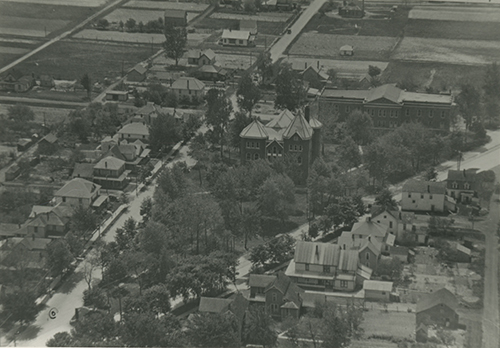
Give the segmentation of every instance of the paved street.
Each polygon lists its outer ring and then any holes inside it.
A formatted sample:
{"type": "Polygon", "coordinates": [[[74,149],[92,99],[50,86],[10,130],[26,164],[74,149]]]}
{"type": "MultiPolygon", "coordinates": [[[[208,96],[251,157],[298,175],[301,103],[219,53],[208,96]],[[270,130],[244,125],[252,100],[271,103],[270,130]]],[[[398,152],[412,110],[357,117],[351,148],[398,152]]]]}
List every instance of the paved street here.
{"type": "Polygon", "coordinates": [[[273,46],[269,51],[270,52],[272,61],[275,62],[281,57],[286,49],[314,15],[321,7],[327,0],[316,0],[312,2],[291,27],[291,34],[284,34],[273,46]]]}

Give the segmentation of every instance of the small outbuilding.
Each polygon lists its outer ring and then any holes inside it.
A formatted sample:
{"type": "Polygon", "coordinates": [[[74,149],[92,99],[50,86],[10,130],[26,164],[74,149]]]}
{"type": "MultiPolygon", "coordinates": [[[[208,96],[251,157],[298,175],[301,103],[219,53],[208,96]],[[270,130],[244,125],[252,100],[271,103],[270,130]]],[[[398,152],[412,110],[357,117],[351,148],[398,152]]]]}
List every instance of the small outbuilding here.
{"type": "Polygon", "coordinates": [[[392,291],[393,287],[393,282],[382,281],[370,280],[365,280],[363,283],[363,288],[365,292],[365,300],[370,301],[379,301],[390,302],[390,295],[392,291]]]}
{"type": "Polygon", "coordinates": [[[137,64],[129,73],[127,76],[127,81],[134,82],[141,82],[145,80],[146,78],[147,68],[140,64],[137,64]]]}
{"type": "Polygon", "coordinates": [[[458,307],[458,302],[455,296],[450,291],[445,288],[440,288],[442,289],[424,295],[417,301],[416,317],[417,327],[422,323],[429,325],[436,325],[447,328],[454,329],[459,326],[459,316],[456,311],[458,307]]]}
{"type": "Polygon", "coordinates": [[[111,101],[127,101],[128,99],[128,92],[126,91],[116,91],[112,90],[106,92],[106,100],[111,101]]]}
{"type": "Polygon", "coordinates": [[[354,55],[354,51],[353,46],[349,45],[345,45],[340,48],[340,55],[343,56],[352,56],[354,55]]]}

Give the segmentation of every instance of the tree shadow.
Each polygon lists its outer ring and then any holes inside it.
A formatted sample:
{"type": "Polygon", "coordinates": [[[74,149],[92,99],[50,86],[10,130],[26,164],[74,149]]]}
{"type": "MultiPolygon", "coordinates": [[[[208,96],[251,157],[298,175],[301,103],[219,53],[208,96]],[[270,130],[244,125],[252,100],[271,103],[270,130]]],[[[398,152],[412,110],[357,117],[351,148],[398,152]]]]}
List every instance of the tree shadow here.
{"type": "Polygon", "coordinates": [[[61,293],[66,294],[70,293],[76,286],[78,283],[84,279],[84,273],[80,271],[81,272],[76,272],[72,274],[67,278],[64,280],[62,285],[61,285],[57,291],[61,293]]]}
{"type": "Polygon", "coordinates": [[[24,328],[17,338],[18,341],[26,341],[31,340],[36,338],[38,334],[41,330],[41,326],[35,325],[29,325],[24,328]]]}

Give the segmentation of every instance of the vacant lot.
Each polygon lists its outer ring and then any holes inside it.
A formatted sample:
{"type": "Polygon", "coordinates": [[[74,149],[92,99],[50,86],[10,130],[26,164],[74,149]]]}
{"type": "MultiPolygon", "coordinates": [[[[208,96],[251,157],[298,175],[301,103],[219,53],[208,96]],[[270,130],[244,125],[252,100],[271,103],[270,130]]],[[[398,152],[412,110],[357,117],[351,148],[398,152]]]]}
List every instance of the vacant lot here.
{"type": "Polygon", "coordinates": [[[390,51],[396,42],[396,38],[386,37],[360,36],[345,36],[325,34],[307,33],[303,33],[289,51],[291,55],[311,56],[324,57],[340,57],[339,50],[343,45],[353,45],[355,53],[353,57],[342,57],[342,59],[350,60],[359,59],[384,60],[389,57],[390,51]]]}
{"type": "Polygon", "coordinates": [[[350,19],[340,18],[336,15],[328,13],[322,16],[320,13],[315,14],[305,27],[304,32],[315,31],[320,33],[324,33],[340,35],[352,35],[356,34],[366,36],[385,36],[394,37],[399,35],[405,26],[408,19],[408,11],[400,7],[397,12],[386,18],[378,18],[350,19]]]}
{"type": "MultiPolygon", "coordinates": [[[[217,30],[224,29],[228,29],[239,30],[239,20],[233,19],[225,19],[206,17],[194,25],[196,28],[217,30]]],[[[283,31],[286,25],[286,22],[277,22],[261,21],[257,21],[257,28],[259,34],[278,35],[283,31]]]]}
{"type": "MultiPolygon", "coordinates": [[[[99,41],[109,41],[117,43],[128,43],[162,45],[165,41],[165,37],[163,34],[145,33],[131,33],[111,31],[103,31],[88,29],[86,29],[72,36],[78,39],[83,39],[99,41]]],[[[197,45],[206,38],[210,36],[210,34],[196,33],[188,33],[188,45],[192,46],[197,45]]]]}
{"type": "Polygon", "coordinates": [[[474,40],[500,40],[500,22],[472,22],[450,21],[442,21],[418,19],[410,19],[405,29],[405,35],[411,37],[432,38],[451,39],[474,40]]]}
{"type": "Polygon", "coordinates": [[[149,9],[157,9],[164,10],[168,9],[173,10],[183,10],[191,12],[203,12],[208,6],[208,4],[204,4],[181,2],[169,2],[149,1],[131,0],[122,7],[134,8],[149,9]]]}
{"type": "Polygon", "coordinates": [[[415,329],[415,313],[401,312],[386,312],[378,310],[371,310],[363,313],[364,319],[361,326],[364,330],[363,336],[369,338],[375,335],[399,338],[408,338],[410,339],[414,337],[415,329]]]}
{"type": "Polygon", "coordinates": [[[319,67],[322,71],[327,71],[332,68],[338,72],[339,77],[360,77],[366,75],[368,71],[368,66],[371,65],[379,67],[383,72],[389,64],[387,62],[373,61],[353,61],[329,59],[319,59],[299,57],[290,56],[283,61],[291,63],[294,70],[302,70],[309,66],[319,67]]]}
{"type": "Polygon", "coordinates": [[[225,13],[215,12],[210,16],[211,18],[222,19],[246,20],[250,20],[250,19],[258,21],[277,22],[285,22],[291,17],[291,13],[281,13],[277,12],[261,13],[258,15],[248,15],[237,13],[225,13]]]}
{"type": "MultiPolygon", "coordinates": [[[[141,22],[146,23],[149,21],[154,21],[164,17],[164,10],[149,10],[127,9],[117,9],[105,17],[109,22],[113,22],[117,23],[121,21],[125,23],[128,19],[133,18],[137,23],[141,22]]],[[[188,11],[187,18],[188,22],[200,14],[198,13],[189,13],[188,11]]]]}
{"type": "Polygon", "coordinates": [[[392,57],[394,59],[416,61],[431,61],[456,64],[488,64],[497,60],[500,55],[500,42],[486,41],[460,40],[429,39],[423,38],[408,38],[404,38],[392,57]]]}
{"type": "MultiPolygon", "coordinates": [[[[0,14],[3,16],[10,16],[28,18],[35,18],[47,20],[82,20],[94,13],[98,9],[78,6],[56,6],[40,3],[23,3],[4,1],[0,1],[0,14]]],[[[73,1],[71,5],[80,5],[80,2],[73,1]]]]}
{"type": "Polygon", "coordinates": [[[500,9],[496,8],[472,8],[468,7],[465,9],[461,7],[452,8],[448,7],[415,7],[410,11],[409,16],[410,19],[419,19],[440,20],[444,21],[448,20],[453,21],[488,22],[498,22],[500,15],[500,9]]]}
{"type": "Polygon", "coordinates": [[[28,36],[43,36],[47,35],[51,32],[61,28],[68,24],[71,21],[61,20],[54,20],[56,19],[49,20],[30,18],[21,17],[5,16],[1,15],[0,18],[0,33],[5,34],[10,34],[28,36]]]}
{"type": "Polygon", "coordinates": [[[70,6],[73,5],[77,5],[83,7],[97,7],[104,4],[109,0],[77,0],[79,1],[71,0],[8,0],[9,2],[22,3],[34,4],[55,5],[66,5],[70,6]]]}
{"type": "Polygon", "coordinates": [[[24,48],[10,47],[4,46],[0,46],[0,54],[15,54],[13,55],[21,54],[25,53],[29,51],[29,49],[24,48]]]}
{"type": "Polygon", "coordinates": [[[256,60],[256,56],[245,55],[225,54],[221,53],[217,53],[217,64],[225,68],[232,69],[240,69],[245,70],[249,68],[256,60]]]}
{"type": "Polygon", "coordinates": [[[18,65],[17,68],[22,71],[31,71],[37,75],[43,74],[52,75],[56,79],[72,80],[81,78],[84,73],[89,73],[94,82],[101,81],[106,77],[115,77],[120,75],[122,68],[122,62],[124,70],[127,70],[139,62],[144,60],[151,55],[151,51],[142,45],[128,45],[76,42],[66,41],[62,40],[50,46],[18,65]]]}

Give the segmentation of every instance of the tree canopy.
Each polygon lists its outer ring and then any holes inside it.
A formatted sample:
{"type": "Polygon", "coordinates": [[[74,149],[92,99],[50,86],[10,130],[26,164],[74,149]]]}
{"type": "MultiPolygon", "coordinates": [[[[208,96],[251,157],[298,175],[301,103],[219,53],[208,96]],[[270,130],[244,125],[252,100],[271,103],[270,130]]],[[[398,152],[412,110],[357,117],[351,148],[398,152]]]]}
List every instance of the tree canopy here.
{"type": "Polygon", "coordinates": [[[175,60],[175,64],[177,67],[179,59],[183,56],[185,47],[187,43],[187,34],[186,29],[181,27],[177,28],[166,25],[164,31],[165,39],[164,46],[167,57],[175,60]]]}
{"type": "Polygon", "coordinates": [[[275,107],[279,109],[287,109],[291,111],[295,111],[301,107],[305,101],[306,96],[306,92],[303,84],[297,73],[287,64],[282,64],[280,68],[275,81],[276,87],[276,92],[275,107]]]}

